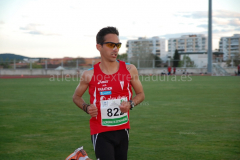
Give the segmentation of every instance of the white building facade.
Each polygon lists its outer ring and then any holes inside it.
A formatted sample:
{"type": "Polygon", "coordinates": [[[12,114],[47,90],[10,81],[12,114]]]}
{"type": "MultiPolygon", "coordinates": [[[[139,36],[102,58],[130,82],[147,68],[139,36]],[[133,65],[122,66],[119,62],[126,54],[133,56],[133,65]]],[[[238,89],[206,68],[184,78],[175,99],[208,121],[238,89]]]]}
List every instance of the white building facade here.
{"type": "MultiPolygon", "coordinates": [[[[167,40],[158,37],[146,38],[140,37],[136,40],[128,40],[127,43],[126,47],[128,48],[127,51],[128,58],[138,57],[137,49],[138,51],[141,46],[142,46],[142,49],[145,49],[147,55],[149,52],[160,57],[161,55],[165,55],[166,54],[165,45],[165,41],[167,40]]],[[[143,50],[142,52],[144,52],[143,50]]]]}
{"type": "MultiPolygon", "coordinates": [[[[197,67],[205,67],[207,64],[207,54],[197,54],[197,52],[207,52],[208,46],[207,48],[208,41],[207,36],[206,36],[202,34],[197,34],[195,35],[184,35],[178,38],[172,38],[168,40],[168,57],[169,55],[172,59],[173,58],[176,48],[180,54],[180,52],[190,52],[192,52],[190,53],[196,52],[196,54],[190,54],[188,55],[194,62],[197,67]]],[[[182,56],[181,57],[182,59],[182,56]]]]}
{"type": "Polygon", "coordinates": [[[184,35],[179,38],[172,38],[168,40],[168,56],[169,56],[173,57],[176,49],[185,52],[207,52],[207,38],[206,36],[202,34],[197,34],[199,35],[184,35]]]}
{"type": "Polygon", "coordinates": [[[233,53],[237,53],[240,54],[240,34],[234,34],[233,36],[229,37],[222,37],[220,38],[219,47],[219,51],[224,53],[223,56],[223,60],[226,60],[231,59],[231,56],[234,56],[233,53]]]}

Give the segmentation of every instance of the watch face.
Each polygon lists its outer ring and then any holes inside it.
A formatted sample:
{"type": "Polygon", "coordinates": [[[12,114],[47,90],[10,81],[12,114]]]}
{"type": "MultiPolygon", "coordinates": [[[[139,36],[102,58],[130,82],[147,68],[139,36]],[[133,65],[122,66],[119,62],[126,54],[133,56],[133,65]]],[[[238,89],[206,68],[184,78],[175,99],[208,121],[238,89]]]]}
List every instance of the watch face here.
{"type": "Polygon", "coordinates": [[[131,106],[133,109],[134,106],[134,102],[132,100],[131,102],[131,106]]]}

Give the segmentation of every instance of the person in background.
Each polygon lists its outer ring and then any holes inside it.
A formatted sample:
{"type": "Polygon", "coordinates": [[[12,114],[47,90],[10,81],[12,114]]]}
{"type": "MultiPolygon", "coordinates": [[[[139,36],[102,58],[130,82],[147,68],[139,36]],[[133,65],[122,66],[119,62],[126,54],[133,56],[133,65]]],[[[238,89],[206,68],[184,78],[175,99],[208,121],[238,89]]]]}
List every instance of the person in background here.
{"type": "Polygon", "coordinates": [[[174,67],[173,70],[173,74],[176,74],[176,67],[174,67]]]}
{"type": "Polygon", "coordinates": [[[238,75],[240,75],[240,63],[238,66],[238,75]]]}
{"type": "Polygon", "coordinates": [[[171,66],[168,66],[168,75],[171,75],[171,66]]]}

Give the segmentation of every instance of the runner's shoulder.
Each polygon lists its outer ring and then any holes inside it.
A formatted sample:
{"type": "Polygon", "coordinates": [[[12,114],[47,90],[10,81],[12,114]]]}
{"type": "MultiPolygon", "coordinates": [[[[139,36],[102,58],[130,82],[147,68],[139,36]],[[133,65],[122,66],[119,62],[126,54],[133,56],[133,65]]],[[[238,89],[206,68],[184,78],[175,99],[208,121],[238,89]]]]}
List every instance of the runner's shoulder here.
{"type": "Polygon", "coordinates": [[[85,70],[82,74],[82,79],[88,83],[90,82],[94,73],[94,70],[93,69],[89,70],[91,69],[87,70],[85,70]]]}
{"type": "Polygon", "coordinates": [[[137,67],[136,69],[135,65],[129,63],[125,63],[126,65],[127,70],[132,71],[137,71],[137,67]]]}

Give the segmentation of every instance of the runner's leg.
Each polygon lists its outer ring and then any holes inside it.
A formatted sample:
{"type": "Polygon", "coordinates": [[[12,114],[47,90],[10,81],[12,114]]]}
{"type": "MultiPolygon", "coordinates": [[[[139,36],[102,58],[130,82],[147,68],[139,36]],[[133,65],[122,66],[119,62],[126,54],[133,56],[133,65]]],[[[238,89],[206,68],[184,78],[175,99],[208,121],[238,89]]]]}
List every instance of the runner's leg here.
{"type": "Polygon", "coordinates": [[[127,129],[123,130],[122,130],[118,132],[118,136],[120,140],[119,146],[118,144],[115,148],[115,160],[127,160],[128,147],[129,139],[129,130],[127,129]]]}
{"type": "Polygon", "coordinates": [[[114,147],[113,145],[108,138],[103,134],[107,134],[105,133],[99,133],[99,135],[98,133],[96,137],[96,135],[92,135],[92,140],[94,147],[96,158],[102,160],[115,160],[114,155],[114,147]]]}

